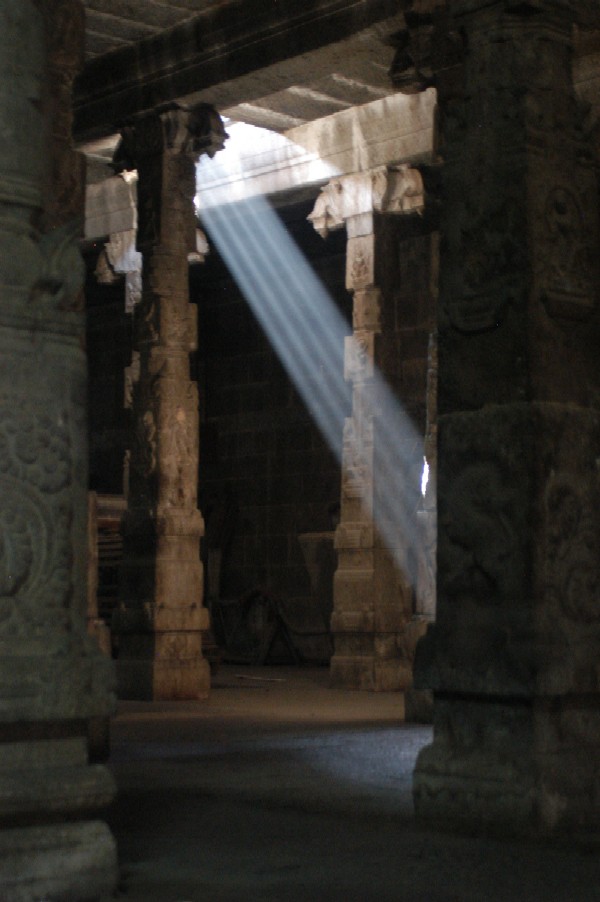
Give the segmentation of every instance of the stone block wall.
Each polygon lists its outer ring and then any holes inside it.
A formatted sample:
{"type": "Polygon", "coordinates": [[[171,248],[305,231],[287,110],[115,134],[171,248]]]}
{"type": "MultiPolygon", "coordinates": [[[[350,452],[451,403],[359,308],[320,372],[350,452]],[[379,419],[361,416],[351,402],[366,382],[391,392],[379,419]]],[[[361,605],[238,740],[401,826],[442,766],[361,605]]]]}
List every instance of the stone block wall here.
{"type": "MultiPolygon", "coordinates": [[[[335,454],[327,447],[244,297],[213,248],[203,265],[193,269],[191,298],[198,304],[199,348],[197,362],[201,410],[200,441],[200,506],[206,522],[205,555],[209,568],[208,581],[214,595],[215,555],[210,573],[209,551],[222,550],[219,593],[222,598],[237,598],[257,587],[267,588],[284,600],[292,626],[305,633],[324,631],[323,621],[310,603],[311,586],[298,536],[302,533],[331,530],[340,496],[340,466],[335,454]]],[[[280,215],[346,318],[350,333],[351,299],[344,287],[345,236],[335,235],[324,244],[306,221],[311,203],[286,208],[280,215]]],[[[306,656],[323,657],[323,643],[308,635],[296,639],[306,656]]]]}

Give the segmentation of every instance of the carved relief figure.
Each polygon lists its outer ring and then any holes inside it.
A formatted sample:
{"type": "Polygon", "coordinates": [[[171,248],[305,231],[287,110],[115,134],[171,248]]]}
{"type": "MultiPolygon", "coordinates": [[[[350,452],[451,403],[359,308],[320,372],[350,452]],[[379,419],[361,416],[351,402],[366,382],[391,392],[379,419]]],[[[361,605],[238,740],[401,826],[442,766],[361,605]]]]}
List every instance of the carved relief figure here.
{"type": "Polygon", "coordinates": [[[594,516],[590,504],[590,496],[584,494],[567,481],[554,479],[545,499],[545,510],[548,518],[549,528],[545,553],[544,572],[545,592],[571,620],[588,622],[600,619],[600,609],[597,602],[600,595],[600,551],[594,516]]]}
{"type": "Polygon", "coordinates": [[[518,487],[507,482],[496,462],[483,460],[463,467],[450,483],[446,482],[444,493],[439,495],[439,530],[440,572],[444,574],[444,591],[451,595],[465,595],[486,603],[494,603],[511,596],[512,577],[518,579],[522,570],[522,560],[525,553],[514,527],[515,513],[518,508],[518,487]]]}
{"type": "Polygon", "coordinates": [[[71,512],[71,459],[67,417],[64,413],[57,419],[21,409],[16,413],[4,404],[0,409],[0,489],[2,500],[0,508],[0,622],[3,636],[26,635],[31,623],[35,623],[55,633],[65,631],[68,623],[67,608],[70,591],[69,569],[71,558],[69,535],[71,512]]]}
{"type": "Polygon", "coordinates": [[[558,185],[553,188],[547,196],[543,213],[544,230],[548,238],[544,255],[539,264],[538,276],[548,312],[552,315],[565,315],[579,318],[592,312],[595,305],[595,289],[593,285],[593,249],[586,231],[584,215],[581,200],[574,191],[567,187],[558,185]]]}

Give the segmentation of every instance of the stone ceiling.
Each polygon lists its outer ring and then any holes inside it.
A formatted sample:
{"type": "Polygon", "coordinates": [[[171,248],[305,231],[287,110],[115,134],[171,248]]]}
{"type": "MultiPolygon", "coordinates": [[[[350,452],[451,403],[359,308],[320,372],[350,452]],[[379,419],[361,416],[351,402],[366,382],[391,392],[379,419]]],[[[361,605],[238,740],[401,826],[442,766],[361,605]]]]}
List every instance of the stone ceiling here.
{"type": "Polygon", "coordinates": [[[86,0],[86,66],[77,86],[75,98],[75,131],[80,143],[114,132],[125,118],[169,101],[210,102],[225,116],[282,132],[287,129],[395,93],[388,73],[394,54],[393,36],[405,25],[401,10],[407,0],[159,0],[86,0]]]}
{"type": "Polygon", "coordinates": [[[83,0],[86,11],[86,59],[90,60],[100,55],[152,36],[192,18],[210,7],[222,6],[222,0],[153,0],[83,0]]]}
{"type": "MultiPolygon", "coordinates": [[[[129,117],[171,101],[212,103],[224,117],[282,132],[394,93],[390,72],[399,33],[407,26],[403,12],[413,0],[86,0],[86,65],[75,90],[75,134],[79,145],[93,158],[110,156],[115,134],[129,117]]],[[[580,46],[576,77],[583,101],[600,110],[600,43],[597,31],[580,46]]],[[[418,0],[425,8],[442,0],[418,0]]]]}

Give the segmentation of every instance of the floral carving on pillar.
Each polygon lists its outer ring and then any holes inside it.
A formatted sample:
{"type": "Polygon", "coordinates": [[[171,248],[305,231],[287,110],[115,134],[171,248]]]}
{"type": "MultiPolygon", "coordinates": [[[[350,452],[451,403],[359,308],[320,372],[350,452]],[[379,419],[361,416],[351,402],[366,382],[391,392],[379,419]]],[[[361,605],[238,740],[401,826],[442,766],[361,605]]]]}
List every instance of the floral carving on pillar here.
{"type": "Polygon", "coordinates": [[[116,880],[116,850],[107,825],[87,819],[94,809],[106,806],[115,794],[112,778],[102,766],[89,767],[86,723],[92,717],[108,717],[114,705],[112,665],[86,636],[87,472],[86,415],[86,363],[81,338],[83,330],[82,288],[84,269],[77,245],[83,213],[83,170],[71,140],[71,84],[82,58],[83,10],[80,2],[8,0],[0,5],[0,116],[4,130],[0,150],[0,297],[0,679],[3,689],[1,720],[4,735],[12,739],[0,748],[3,783],[0,802],[4,815],[0,864],[0,897],[44,898],[51,894],[65,898],[110,896],[116,880]],[[83,856],[72,854],[76,848],[87,849],[83,856]]]}
{"type": "Polygon", "coordinates": [[[451,85],[441,77],[440,111],[442,166],[439,349],[439,532],[437,622],[418,649],[416,673],[420,686],[435,692],[435,733],[432,745],[422,751],[415,771],[414,796],[417,816],[481,831],[491,824],[510,833],[585,835],[597,825],[600,746],[598,724],[598,492],[600,312],[598,302],[598,180],[573,83],[573,38],[576,24],[598,18],[597,4],[560,0],[454,0],[451,13],[463,39],[463,54],[451,85]]]}

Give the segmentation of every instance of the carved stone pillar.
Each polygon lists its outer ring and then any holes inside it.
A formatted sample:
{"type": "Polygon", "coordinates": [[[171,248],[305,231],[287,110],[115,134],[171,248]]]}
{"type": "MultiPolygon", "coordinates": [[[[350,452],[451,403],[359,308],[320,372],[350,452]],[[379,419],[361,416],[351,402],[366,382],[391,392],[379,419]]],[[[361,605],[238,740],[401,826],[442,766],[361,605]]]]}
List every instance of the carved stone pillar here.
{"type": "Polygon", "coordinates": [[[437,621],[417,650],[416,674],[422,685],[434,691],[434,741],[418,758],[414,786],[417,816],[433,821],[537,833],[597,831],[600,826],[600,469],[598,254],[597,176],[581,132],[571,78],[571,41],[576,4],[559,0],[457,0],[452,4],[457,32],[465,37],[461,91],[442,103],[443,199],[440,272],[438,518],[439,529],[437,621]]]}
{"type": "Polygon", "coordinates": [[[209,667],[202,654],[201,631],[208,627],[208,614],[203,605],[203,574],[198,547],[204,524],[197,508],[198,451],[198,397],[196,384],[190,380],[189,353],[195,348],[197,328],[196,309],[188,300],[188,254],[196,252],[195,197],[195,160],[200,152],[213,153],[222,146],[225,135],[219,116],[204,105],[190,110],[177,107],[142,118],[125,131],[116,159],[127,168],[137,167],[139,216],[137,245],[143,256],[142,297],[134,311],[134,351],[139,357],[137,381],[132,386],[133,441],[130,462],[128,508],[124,521],[123,604],[114,623],[119,634],[118,693],[127,698],[181,699],[206,697],[209,689],[209,667]]]}
{"type": "MultiPolygon", "coordinates": [[[[422,478],[422,503],[417,515],[419,526],[420,546],[418,552],[416,590],[416,612],[428,621],[435,621],[436,601],[437,512],[437,420],[438,404],[437,399],[438,365],[437,330],[431,334],[429,341],[426,404],[426,428],[424,444],[424,457],[427,465],[422,478]]],[[[438,253],[437,247],[434,253],[437,259],[438,253]]]]}
{"type": "Polygon", "coordinates": [[[343,442],[341,520],[334,538],[339,560],[334,582],[334,608],[331,624],[335,650],[331,663],[332,681],[349,687],[382,690],[405,689],[411,684],[414,647],[424,626],[414,619],[414,563],[408,550],[415,538],[407,534],[406,512],[415,533],[423,452],[427,336],[432,324],[429,320],[423,330],[422,391],[423,421],[418,432],[389,432],[389,408],[378,398],[382,376],[402,404],[404,382],[402,371],[402,302],[397,293],[395,260],[401,252],[396,216],[422,212],[425,203],[420,173],[405,166],[389,170],[385,168],[332,180],[322,193],[310,218],[320,235],[345,225],[348,234],[346,286],[354,295],[353,334],[346,344],[345,378],[353,384],[353,412],[345,424],[343,442]],[[391,523],[385,497],[394,490],[387,482],[390,460],[403,469],[405,517],[391,523]],[[378,528],[386,520],[387,530],[378,528]]]}
{"type": "Polygon", "coordinates": [[[27,0],[7,0],[0,6],[0,117],[4,134],[0,147],[0,697],[0,897],[7,900],[53,898],[93,899],[112,892],[116,876],[116,848],[106,825],[90,819],[90,812],[111,802],[115,785],[105,768],[88,764],[87,723],[92,716],[108,716],[114,704],[111,664],[86,635],[86,533],[87,511],[86,378],[82,300],[84,269],[76,243],[82,224],[82,166],[71,145],[71,85],[82,55],[83,9],[77,0],[44,3],[27,0]]]}

